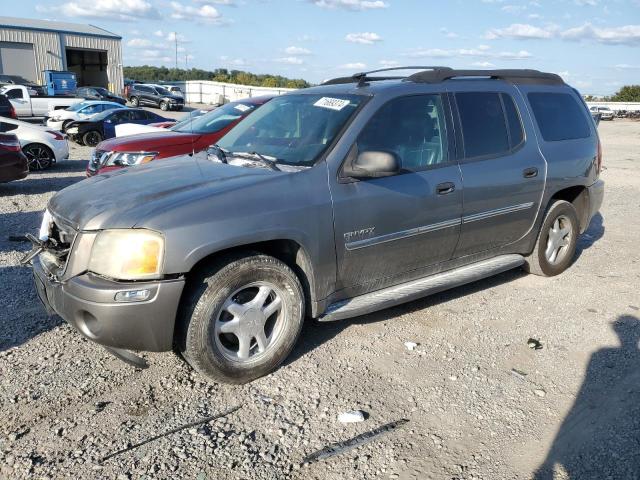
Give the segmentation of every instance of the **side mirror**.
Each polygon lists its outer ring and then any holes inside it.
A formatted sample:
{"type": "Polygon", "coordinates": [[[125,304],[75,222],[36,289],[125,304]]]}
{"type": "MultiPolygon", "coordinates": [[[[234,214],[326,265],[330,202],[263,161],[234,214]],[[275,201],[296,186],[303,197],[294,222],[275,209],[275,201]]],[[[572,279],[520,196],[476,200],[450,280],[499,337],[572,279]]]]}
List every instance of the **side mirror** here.
{"type": "Polygon", "coordinates": [[[377,178],[395,175],[400,172],[400,164],[399,160],[395,154],[387,151],[364,151],[351,161],[346,164],[344,170],[344,174],[353,178],[377,178]]]}

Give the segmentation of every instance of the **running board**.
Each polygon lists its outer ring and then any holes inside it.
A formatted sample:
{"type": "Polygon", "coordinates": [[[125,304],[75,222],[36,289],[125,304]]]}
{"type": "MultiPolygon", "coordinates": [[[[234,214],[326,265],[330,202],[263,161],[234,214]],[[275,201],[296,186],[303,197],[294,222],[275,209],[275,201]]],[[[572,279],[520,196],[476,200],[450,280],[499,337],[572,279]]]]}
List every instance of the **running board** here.
{"type": "Polygon", "coordinates": [[[499,256],[420,279],[412,281],[335,303],[329,306],[324,315],[318,319],[323,322],[340,320],[366,314],[387,308],[472,282],[521,266],[525,261],[523,256],[516,254],[508,254],[499,256]]]}

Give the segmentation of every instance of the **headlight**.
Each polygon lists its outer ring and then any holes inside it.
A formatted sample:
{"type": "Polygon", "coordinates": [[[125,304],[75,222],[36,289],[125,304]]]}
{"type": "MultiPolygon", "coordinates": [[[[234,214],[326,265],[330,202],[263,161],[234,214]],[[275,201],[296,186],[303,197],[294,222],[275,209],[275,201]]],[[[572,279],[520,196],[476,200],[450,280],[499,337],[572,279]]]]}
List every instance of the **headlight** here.
{"type": "Polygon", "coordinates": [[[152,161],[158,154],[157,152],[111,152],[103,166],[122,166],[124,167],[142,164],[152,161]]]}
{"type": "Polygon", "coordinates": [[[101,231],[97,236],[92,248],[89,264],[89,270],[97,274],[120,280],[137,280],[159,278],[161,273],[164,254],[164,239],[160,234],[149,230],[137,229],[114,229],[101,231]]]}

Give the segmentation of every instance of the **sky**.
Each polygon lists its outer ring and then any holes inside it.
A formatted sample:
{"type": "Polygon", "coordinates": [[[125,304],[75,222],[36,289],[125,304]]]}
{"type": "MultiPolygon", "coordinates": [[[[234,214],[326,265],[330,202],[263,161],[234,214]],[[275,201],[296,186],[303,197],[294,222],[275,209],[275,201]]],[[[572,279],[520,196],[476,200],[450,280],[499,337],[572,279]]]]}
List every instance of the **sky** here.
{"type": "Polygon", "coordinates": [[[400,65],[442,65],[460,68],[535,68],[561,74],[565,80],[585,94],[610,94],[627,84],[640,84],[640,0],[225,0],[23,0],[12,4],[11,16],[93,24],[123,36],[124,65],[131,66],[145,64],[175,66],[175,38],[178,38],[178,67],[225,68],[303,78],[314,83],[336,76],[400,65]]]}

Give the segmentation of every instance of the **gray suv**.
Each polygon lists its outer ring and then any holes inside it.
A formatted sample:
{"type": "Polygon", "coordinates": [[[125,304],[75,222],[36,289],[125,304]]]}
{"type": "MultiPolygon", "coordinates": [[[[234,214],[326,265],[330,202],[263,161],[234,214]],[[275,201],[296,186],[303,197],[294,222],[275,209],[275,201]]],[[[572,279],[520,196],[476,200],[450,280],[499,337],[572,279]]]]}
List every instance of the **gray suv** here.
{"type": "Polygon", "coordinates": [[[380,71],[331,80],[320,86],[277,97],[242,121],[205,155],[166,160],[93,177],[66,188],[50,200],[36,245],[25,261],[32,259],[36,287],[43,301],[86,337],[135,365],[145,364],[133,351],[178,351],[197,370],[216,381],[241,383],[269,373],[288,357],[307,317],[329,322],[359,316],[518,267],[545,277],[560,274],[572,263],[579,233],[584,232],[603,201],[600,144],[594,122],[579,94],[556,75],[529,70],[460,71],[442,67],[427,67],[405,78],[380,71]]]}

